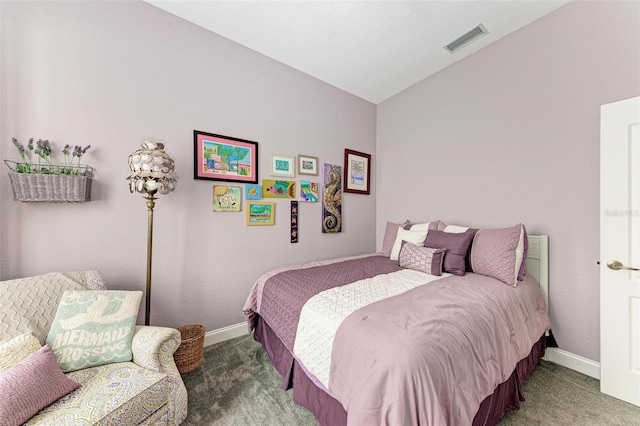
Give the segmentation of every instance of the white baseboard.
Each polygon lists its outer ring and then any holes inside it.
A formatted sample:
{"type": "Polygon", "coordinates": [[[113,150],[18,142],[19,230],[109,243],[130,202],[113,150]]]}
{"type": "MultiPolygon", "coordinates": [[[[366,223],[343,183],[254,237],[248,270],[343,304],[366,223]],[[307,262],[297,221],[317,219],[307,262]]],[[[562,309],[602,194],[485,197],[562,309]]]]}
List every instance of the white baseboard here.
{"type": "MultiPolygon", "coordinates": [[[[600,365],[599,363],[563,350],[558,348],[547,348],[543,359],[573,370],[594,378],[600,379],[600,365]]],[[[245,322],[206,332],[205,334],[204,347],[208,346],[238,337],[248,334],[247,324],[245,322]]]]}
{"type": "Polygon", "coordinates": [[[208,346],[238,337],[248,334],[248,327],[246,322],[241,323],[214,330],[205,333],[204,346],[208,346]]]}
{"type": "Polygon", "coordinates": [[[600,378],[600,363],[588,359],[563,350],[558,348],[547,348],[543,359],[576,371],[599,380],[600,378]]]}

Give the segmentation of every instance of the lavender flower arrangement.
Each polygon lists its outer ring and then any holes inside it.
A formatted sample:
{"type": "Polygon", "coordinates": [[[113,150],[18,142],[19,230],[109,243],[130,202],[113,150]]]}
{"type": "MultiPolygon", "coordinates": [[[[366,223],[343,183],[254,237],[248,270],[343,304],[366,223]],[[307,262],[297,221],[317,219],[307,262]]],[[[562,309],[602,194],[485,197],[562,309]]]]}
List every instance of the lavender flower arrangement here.
{"type": "Polygon", "coordinates": [[[21,173],[52,174],[71,175],[85,175],[87,172],[87,167],[81,166],[81,158],[91,146],[82,147],[77,145],[72,150],[70,145],[66,144],[62,151],[64,158],[64,164],[59,163],[54,156],[51,144],[48,140],[39,139],[34,143],[34,138],[30,138],[26,147],[22,144],[14,137],[11,141],[18,151],[22,159],[22,163],[16,163],[14,172],[21,173]]]}

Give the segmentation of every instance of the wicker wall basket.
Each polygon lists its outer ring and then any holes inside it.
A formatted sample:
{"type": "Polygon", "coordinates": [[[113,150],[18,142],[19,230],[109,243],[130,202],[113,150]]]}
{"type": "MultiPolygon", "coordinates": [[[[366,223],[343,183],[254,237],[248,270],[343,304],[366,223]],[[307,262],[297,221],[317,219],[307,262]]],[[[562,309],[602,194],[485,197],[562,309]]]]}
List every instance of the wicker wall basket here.
{"type": "MultiPolygon", "coordinates": [[[[33,202],[83,202],[91,200],[91,186],[94,169],[88,166],[73,167],[73,174],[65,174],[59,170],[65,170],[65,166],[57,165],[49,166],[53,173],[22,173],[16,171],[18,166],[23,164],[5,160],[5,162],[9,168],[9,174],[14,196],[14,201],[33,202]]],[[[33,165],[41,168],[44,167],[37,165],[33,165]]]]}
{"type": "Polygon", "coordinates": [[[174,360],[178,369],[181,374],[185,374],[193,371],[201,365],[203,357],[203,349],[205,333],[205,326],[200,324],[189,324],[178,328],[181,334],[181,343],[174,355],[174,360]]]}

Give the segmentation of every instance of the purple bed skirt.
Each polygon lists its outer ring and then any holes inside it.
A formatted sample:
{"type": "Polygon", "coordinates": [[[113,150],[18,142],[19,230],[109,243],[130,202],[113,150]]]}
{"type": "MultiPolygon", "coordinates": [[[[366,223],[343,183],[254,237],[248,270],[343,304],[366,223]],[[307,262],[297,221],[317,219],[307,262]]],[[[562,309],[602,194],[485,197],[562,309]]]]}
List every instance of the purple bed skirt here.
{"type": "MultiPolygon", "coordinates": [[[[347,424],[347,413],[339,402],[316,385],[305,373],[286,347],[261,317],[257,316],[254,334],[254,339],[262,344],[275,368],[283,377],[282,389],[288,389],[293,388],[293,398],[294,402],[310,410],[315,416],[321,426],[338,426],[347,424]]],[[[497,424],[507,411],[519,410],[520,402],[525,400],[522,388],[525,382],[539,361],[544,355],[546,347],[546,339],[544,334],[533,346],[528,356],[520,361],[509,378],[495,389],[494,393],[490,395],[482,402],[473,422],[473,426],[492,426],[497,424]]]]}

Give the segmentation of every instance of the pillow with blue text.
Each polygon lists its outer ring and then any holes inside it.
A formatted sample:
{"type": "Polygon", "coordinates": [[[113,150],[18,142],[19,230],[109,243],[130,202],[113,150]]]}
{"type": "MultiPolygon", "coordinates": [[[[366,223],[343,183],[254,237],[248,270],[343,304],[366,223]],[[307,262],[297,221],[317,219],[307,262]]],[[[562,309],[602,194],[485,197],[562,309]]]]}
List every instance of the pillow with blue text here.
{"type": "Polygon", "coordinates": [[[46,342],[51,347],[62,370],[68,372],[105,364],[132,361],[131,343],[142,295],[142,291],[97,291],[83,290],[81,291],[66,291],[62,297],[46,342]]]}

